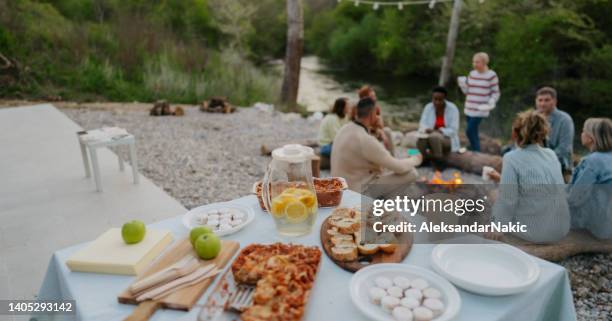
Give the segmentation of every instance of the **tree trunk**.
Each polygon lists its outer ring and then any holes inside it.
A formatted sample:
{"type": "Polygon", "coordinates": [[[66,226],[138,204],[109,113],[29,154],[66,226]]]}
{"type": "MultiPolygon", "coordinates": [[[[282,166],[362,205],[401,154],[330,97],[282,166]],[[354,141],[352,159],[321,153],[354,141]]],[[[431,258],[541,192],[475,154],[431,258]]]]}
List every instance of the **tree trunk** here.
{"type": "Polygon", "coordinates": [[[451,20],[447,37],[446,52],[443,62],[440,75],[439,82],[439,86],[446,86],[449,80],[451,73],[455,51],[456,41],[458,34],[460,15],[462,4],[462,0],[454,0],[453,10],[451,20]]]}
{"type": "Polygon", "coordinates": [[[290,109],[295,110],[297,103],[298,90],[299,86],[300,66],[303,49],[303,40],[304,36],[303,27],[303,15],[302,0],[287,0],[287,20],[288,28],[286,49],[284,77],[281,92],[281,102],[287,105],[290,109]]]}

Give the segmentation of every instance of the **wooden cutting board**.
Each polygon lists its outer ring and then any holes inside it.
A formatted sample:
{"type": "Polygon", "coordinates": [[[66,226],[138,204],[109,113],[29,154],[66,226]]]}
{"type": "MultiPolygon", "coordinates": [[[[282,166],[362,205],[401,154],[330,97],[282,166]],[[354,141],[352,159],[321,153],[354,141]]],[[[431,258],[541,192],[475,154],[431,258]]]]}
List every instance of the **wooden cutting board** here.
{"type": "MultiPolygon", "coordinates": [[[[189,311],[216,277],[211,277],[199,283],[176,291],[158,300],[148,300],[140,303],[136,301],[134,296],[130,293],[129,289],[124,290],[118,297],[119,303],[130,304],[138,304],[138,306],[126,320],[133,321],[148,320],[158,308],[162,308],[178,310],[189,311]]],[[[141,279],[165,268],[173,264],[189,254],[196,255],[188,238],[176,243],[135,280],[136,281],[141,279]]],[[[206,261],[202,260],[202,265],[212,264],[216,264],[218,269],[223,269],[233,257],[240,247],[238,242],[227,240],[221,240],[222,248],[220,253],[215,259],[206,261]]]]}
{"type": "Polygon", "coordinates": [[[396,235],[398,242],[396,249],[393,253],[385,253],[379,250],[378,252],[372,255],[359,255],[358,259],[354,261],[341,261],[335,260],[331,254],[331,249],[333,246],[330,235],[326,231],[332,227],[329,222],[330,216],[328,216],[321,225],[320,234],[321,243],[325,253],[335,264],[350,272],[355,272],[362,268],[372,264],[383,263],[398,263],[403,261],[410,251],[413,244],[413,235],[410,233],[397,233],[396,235]]]}

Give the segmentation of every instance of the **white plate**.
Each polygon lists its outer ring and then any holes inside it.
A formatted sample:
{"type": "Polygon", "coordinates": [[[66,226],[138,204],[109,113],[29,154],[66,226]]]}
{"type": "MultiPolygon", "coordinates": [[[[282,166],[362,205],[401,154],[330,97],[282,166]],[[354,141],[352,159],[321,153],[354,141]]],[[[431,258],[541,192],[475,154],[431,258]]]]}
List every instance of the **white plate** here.
{"type": "Polygon", "coordinates": [[[394,320],[391,314],[383,310],[381,306],[375,304],[370,301],[368,294],[369,289],[374,286],[376,277],[383,276],[390,278],[398,276],[403,276],[410,279],[418,278],[422,278],[428,281],[431,286],[437,288],[442,294],[442,301],[446,307],[444,313],[433,320],[436,321],[446,321],[454,319],[457,315],[460,309],[461,303],[461,299],[457,290],[453,285],[443,278],[435,273],[424,268],[412,265],[393,263],[383,263],[372,265],[361,269],[353,275],[350,284],[350,296],[355,306],[370,319],[380,321],[392,321],[394,320]]]}
{"type": "Polygon", "coordinates": [[[495,296],[515,294],[526,290],[536,282],[540,273],[540,268],[532,257],[524,252],[514,247],[504,244],[440,244],[433,249],[432,256],[432,265],[438,273],[456,285],[466,290],[480,294],[495,296]]]}
{"type": "Polygon", "coordinates": [[[183,216],[182,220],[183,224],[186,228],[190,230],[195,227],[203,225],[195,224],[195,216],[199,214],[208,212],[212,210],[229,209],[233,209],[241,212],[246,214],[246,218],[242,224],[235,226],[230,229],[226,230],[222,232],[215,232],[218,236],[222,236],[232,234],[240,230],[253,221],[255,214],[254,210],[250,207],[242,205],[233,204],[225,203],[215,203],[194,208],[189,211],[183,216]]]}

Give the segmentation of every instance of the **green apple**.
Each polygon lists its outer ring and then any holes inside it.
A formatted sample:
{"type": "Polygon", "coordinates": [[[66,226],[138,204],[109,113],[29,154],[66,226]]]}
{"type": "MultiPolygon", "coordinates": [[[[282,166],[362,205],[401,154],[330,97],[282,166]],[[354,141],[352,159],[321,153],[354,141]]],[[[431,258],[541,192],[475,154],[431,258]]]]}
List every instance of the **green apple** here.
{"type": "Polygon", "coordinates": [[[219,253],[221,249],[221,244],[220,240],[216,234],[212,233],[207,233],[202,235],[201,235],[196,239],[195,244],[195,248],[196,252],[200,258],[207,260],[215,258],[219,253]]]}
{"type": "Polygon", "coordinates": [[[141,221],[137,220],[133,220],[126,223],[122,226],[121,234],[123,239],[126,244],[134,244],[138,243],[143,240],[146,233],[146,228],[145,224],[141,221]]]}
{"type": "Polygon", "coordinates": [[[206,234],[213,233],[213,232],[210,228],[202,226],[197,227],[193,228],[192,228],[190,232],[190,240],[192,245],[195,245],[195,242],[198,237],[204,234],[206,234]]]}

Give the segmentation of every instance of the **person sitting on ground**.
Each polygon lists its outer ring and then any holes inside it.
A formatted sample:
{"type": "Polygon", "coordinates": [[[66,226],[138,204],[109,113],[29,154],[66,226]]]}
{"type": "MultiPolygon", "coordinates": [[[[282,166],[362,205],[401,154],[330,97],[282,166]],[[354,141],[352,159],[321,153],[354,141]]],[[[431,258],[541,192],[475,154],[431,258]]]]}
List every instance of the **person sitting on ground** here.
{"type": "MultiPolygon", "coordinates": [[[[370,130],[371,134],[375,136],[379,141],[383,143],[385,147],[391,154],[391,155],[395,155],[394,144],[392,139],[391,130],[390,128],[384,126],[384,123],[382,115],[382,110],[380,106],[377,102],[377,98],[376,93],[372,87],[368,85],[364,85],[359,89],[358,93],[359,99],[362,99],[368,97],[372,99],[376,104],[376,109],[377,121],[370,130]]],[[[355,119],[356,108],[353,111],[351,119],[355,119]]]]}
{"type": "Polygon", "coordinates": [[[323,119],[320,125],[319,130],[318,137],[320,149],[320,154],[323,156],[330,157],[333,141],[339,129],[349,121],[347,116],[349,112],[350,106],[347,98],[338,98],[335,102],[331,113],[327,114],[323,119]]]}
{"type": "Polygon", "coordinates": [[[612,178],[612,121],[608,118],[590,118],[585,121],[581,137],[581,142],[591,153],[583,158],[574,171],[568,190],[568,201],[570,208],[572,228],[589,230],[596,237],[602,239],[612,239],[612,233],[612,178]]]}
{"type": "Polygon", "coordinates": [[[335,177],[342,177],[346,179],[349,189],[362,193],[367,184],[403,185],[415,182],[418,177],[418,171],[414,168],[421,164],[422,159],[420,155],[403,159],[398,159],[391,155],[375,137],[370,134],[370,130],[377,122],[375,103],[373,99],[367,97],[360,100],[356,107],[356,119],[341,128],[336,136],[332,146],[331,161],[331,175],[335,177]]]}
{"type": "Polygon", "coordinates": [[[419,132],[429,135],[425,138],[419,138],[417,142],[417,146],[425,160],[432,160],[434,167],[439,168],[445,156],[451,151],[455,152],[459,150],[460,144],[458,135],[459,127],[459,112],[457,107],[451,102],[446,100],[447,96],[447,90],[443,87],[435,87],[432,92],[432,101],[425,106],[420,119],[419,128],[419,132]]]}
{"type": "MultiPolygon", "coordinates": [[[[570,217],[568,205],[564,190],[564,181],[560,171],[561,166],[554,152],[543,145],[549,131],[549,125],[541,113],[531,110],[518,114],[512,125],[512,138],[517,146],[516,150],[504,154],[501,175],[493,170],[489,175],[492,180],[500,183],[499,194],[493,208],[493,221],[505,224],[512,222],[526,225],[527,232],[513,234],[521,239],[537,243],[550,243],[558,241],[567,235],[570,227],[570,217]]],[[[489,233],[488,237],[500,239],[502,235],[489,233]]]]}
{"type": "Polygon", "coordinates": [[[573,120],[569,114],[557,108],[557,93],[555,89],[551,87],[542,87],[536,93],[536,109],[546,117],[550,126],[550,132],[546,141],[545,146],[553,150],[557,156],[562,168],[563,174],[566,180],[570,177],[573,166],[572,158],[573,150],[573,141],[575,133],[573,120]]]}
{"type": "Polygon", "coordinates": [[[466,96],[464,112],[467,120],[466,135],[469,141],[471,151],[480,152],[480,148],[479,127],[482,119],[489,116],[490,110],[494,109],[500,97],[499,79],[495,71],[489,69],[489,57],[487,53],[483,52],[479,52],[474,55],[472,60],[473,70],[469,73],[467,77],[459,77],[458,84],[462,91],[466,96]]]}

